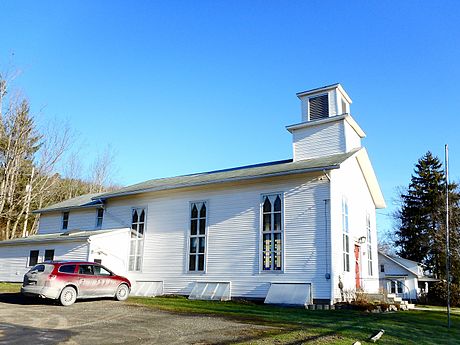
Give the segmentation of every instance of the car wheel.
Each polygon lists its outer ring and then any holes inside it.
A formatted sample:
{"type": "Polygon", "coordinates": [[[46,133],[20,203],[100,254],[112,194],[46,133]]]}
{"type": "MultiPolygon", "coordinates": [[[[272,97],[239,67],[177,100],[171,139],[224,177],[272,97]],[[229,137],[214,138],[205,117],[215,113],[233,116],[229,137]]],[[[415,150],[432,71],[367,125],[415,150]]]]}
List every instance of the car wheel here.
{"type": "Polygon", "coordinates": [[[116,300],[121,301],[123,301],[127,299],[129,295],[129,289],[127,285],[125,284],[121,284],[117,289],[115,296],[116,300]]]}
{"type": "Polygon", "coordinates": [[[60,298],[59,297],[60,303],[64,306],[69,306],[73,304],[76,300],[77,296],[77,292],[74,287],[68,286],[61,291],[60,298]]]}

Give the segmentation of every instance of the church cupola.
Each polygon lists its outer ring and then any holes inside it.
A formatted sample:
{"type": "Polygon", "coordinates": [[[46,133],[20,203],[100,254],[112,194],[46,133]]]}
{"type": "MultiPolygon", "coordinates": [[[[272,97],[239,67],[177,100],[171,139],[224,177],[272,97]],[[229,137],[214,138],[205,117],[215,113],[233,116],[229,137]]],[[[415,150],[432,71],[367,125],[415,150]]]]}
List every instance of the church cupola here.
{"type": "Polygon", "coordinates": [[[313,121],[334,116],[346,114],[350,114],[350,106],[352,102],[348,95],[340,84],[334,84],[332,85],[297,93],[297,97],[301,100],[302,116],[302,122],[313,121]]]}
{"type": "Polygon", "coordinates": [[[354,149],[361,147],[361,140],[366,135],[350,115],[350,106],[352,102],[348,95],[340,84],[331,85],[297,93],[297,97],[301,100],[301,123],[286,127],[293,135],[293,151],[294,161],[313,158],[348,152],[354,149]]]}

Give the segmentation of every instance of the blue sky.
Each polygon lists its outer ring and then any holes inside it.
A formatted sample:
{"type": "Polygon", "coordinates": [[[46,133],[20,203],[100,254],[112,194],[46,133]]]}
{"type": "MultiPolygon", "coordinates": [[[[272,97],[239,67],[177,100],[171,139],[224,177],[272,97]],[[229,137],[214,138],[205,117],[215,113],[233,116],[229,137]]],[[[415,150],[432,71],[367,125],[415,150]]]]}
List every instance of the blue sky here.
{"type": "Polygon", "coordinates": [[[450,145],[451,177],[458,181],[460,174],[459,152],[460,98],[458,83],[460,76],[460,2],[456,1],[96,1],[9,1],[0,2],[0,64],[2,68],[11,64],[23,71],[17,83],[30,100],[34,111],[41,111],[39,118],[56,118],[69,121],[83,145],[83,156],[90,162],[98,151],[110,144],[116,153],[116,182],[126,185],[148,179],[231,167],[292,157],[291,136],[284,126],[300,122],[300,105],[295,92],[337,82],[342,84],[353,100],[351,112],[368,136],[363,143],[368,149],[389,208],[379,211],[379,226],[382,231],[391,226],[391,219],[384,215],[393,212],[397,186],[408,185],[415,161],[429,150],[442,157],[445,142],[450,145]]]}

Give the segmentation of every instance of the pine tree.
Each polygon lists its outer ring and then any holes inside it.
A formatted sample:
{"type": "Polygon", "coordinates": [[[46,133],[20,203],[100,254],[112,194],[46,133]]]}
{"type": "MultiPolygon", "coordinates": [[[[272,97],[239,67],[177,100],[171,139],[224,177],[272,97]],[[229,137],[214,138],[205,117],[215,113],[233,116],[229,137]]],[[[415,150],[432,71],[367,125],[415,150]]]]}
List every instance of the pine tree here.
{"type": "Polygon", "coordinates": [[[437,157],[433,156],[431,152],[427,152],[417,163],[413,174],[407,192],[401,195],[402,205],[400,210],[397,216],[400,222],[399,228],[396,232],[397,238],[396,244],[400,249],[398,253],[399,255],[408,259],[423,263],[437,275],[439,266],[439,252],[434,247],[436,235],[440,231],[443,189],[445,185],[445,180],[441,163],[437,157]]]}

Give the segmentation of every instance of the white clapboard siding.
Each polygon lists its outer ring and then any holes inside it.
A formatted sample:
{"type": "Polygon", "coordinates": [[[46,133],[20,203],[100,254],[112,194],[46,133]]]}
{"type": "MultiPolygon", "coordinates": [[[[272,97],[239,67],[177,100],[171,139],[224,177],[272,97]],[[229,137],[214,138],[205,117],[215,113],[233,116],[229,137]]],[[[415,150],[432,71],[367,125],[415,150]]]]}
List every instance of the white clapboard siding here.
{"type": "Polygon", "coordinates": [[[232,296],[255,297],[264,298],[271,282],[300,281],[314,284],[314,298],[330,298],[330,281],[325,278],[325,239],[324,200],[329,198],[329,185],[327,179],[321,174],[305,174],[300,176],[261,180],[257,181],[154,193],[108,200],[105,213],[104,226],[110,228],[130,225],[132,207],[147,207],[147,219],[144,248],[144,259],[142,273],[130,273],[131,279],[146,281],[163,281],[164,294],[190,294],[196,281],[232,282],[232,296]],[[284,252],[284,273],[259,272],[260,244],[260,210],[261,194],[283,192],[284,196],[284,227],[285,231],[284,252]],[[207,273],[187,273],[187,249],[188,241],[190,202],[206,200],[208,204],[207,273]]]}
{"type": "Polygon", "coordinates": [[[346,152],[346,144],[344,132],[344,120],[341,121],[324,123],[313,126],[308,126],[294,130],[293,133],[293,140],[294,160],[296,161],[305,159],[314,158],[346,152]]]}
{"type": "Polygon", "coordinates": [[[95,230],[96,224],[96,208],[85,208],[80,210],[74,209],[69,210],[69,220],[67,230],[62,230],[62,212],[48,212],[40,214],[39,228],[38,233],[43,234],[57,233],[66,231],[77,230],[95,230]]]}
{"type": "Polygon", "coordinates": [[[130,237],[130,229],[126,228],[125,229],[115,230],[111,232],[92,236],[90,238],[89,260],[93,261],[97,259],[102,261],[101,263],[115,273],[121,275],[126,276],[127,271],[130,237]]]}
{"type": "Polygon", "coordinates": [[[332,259],[332,263],[334,270],[333,274],[334,298],[340,298],[340,290],[338,289],[339,275],[344,285],[344,290],[354,290],[356,286],[355,279],[355,263],[354,246],[359,238],[363,236],[367,239],[366,218],[366,213],[370,216],[372,235],[373,276],[369,276],[368,265],[367,242],[361,245],[361,272],[362,282],[367,292],[378,292],[377,249],[377,236],[375,212],[375,207],[365,180],[355,156],[341,164],[341,169],[331,171],[331,229],[332,251],[333,255],[332,259]],[[348,203],[350,246],[350,272],[344,272],[343,267],[342,220],[342,198],[347,197],[348,203]]]}
{"type": "Polygon", "coordinates": [[[37,244],[18,245],[0,246],[0,281],[19,282],[23,281],[23,276],[30,268],[28,265],[29,256],[31,250],[39,250],[39,262],[44,260],[45,249],[55,249],[54,260],[87,260],[88,256],[88,244],[86,240],[78,242],[52,242],[45,244],[41,243],[37,244]]]}

